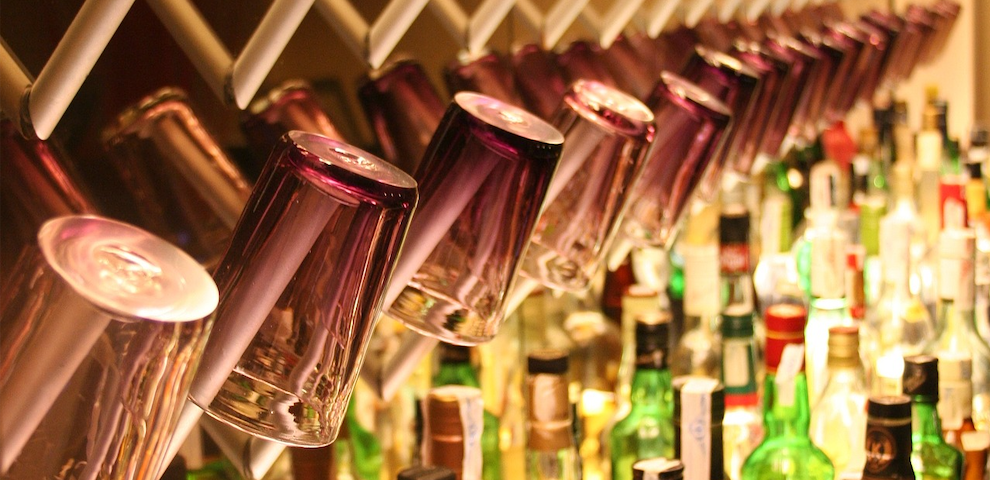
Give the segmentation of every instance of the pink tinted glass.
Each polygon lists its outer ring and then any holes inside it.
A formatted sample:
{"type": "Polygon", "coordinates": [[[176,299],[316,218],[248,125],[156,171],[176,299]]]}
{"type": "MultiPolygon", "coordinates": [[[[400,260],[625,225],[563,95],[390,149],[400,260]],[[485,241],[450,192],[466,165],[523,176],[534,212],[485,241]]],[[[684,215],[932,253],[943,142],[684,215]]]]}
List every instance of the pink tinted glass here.
{"type": "Polygon", "coordinates": [[[567,89],[567,85],[561,73],[554,62],[553,55],[535,44],[526,44],[518,49],[512,59],[516,87],[527,109],[548,120],[556,111],[567,89]]]}
{"type": "Polygon", "coordinates": [[[265,168],[237,226],[228,251],[213,276],[222,292],[215,325],[190,394],[190,399],[217,419],[258,436],[303,447],[330,444],[336,437],[375,323],[381,312],[384,289],[389,280],[417,198],[415,181],[396,167],[354,147],[318,135],[294,131],[283,137],[265,168]]]}
{"type": "Polygon", "coordinates": [[[266,160],[282,136],[289,131],[295,130],[319,134],[340,141],[345,141],[337,128],[319,105],[315,93],[307,82],[297,80],[286,82],[270,91],[267,95],[251,104],[241,123],[246,136],[257,154],[263,155],[266,160]]]}
{"type": "Polygon", "coordinates": [[[618,84],[602,58],[602,51],[600,47],[588,41],[575,41],[569,45],[567,49],[556,56],[557,64],[567,80],[571,82],[581,79],[593,80],[614,87],[618,84]]]}
{"type": "Polygon", "coordinates": [[[516,106],[522,106],[522,101],[515,89],[512,70],[508,67],[505,61],[499,54],[490,53],[466,63],[456,61],[445,69],[444,76],[449,91],[453,93],[461,91],[469,91],[478,92],[516,106]]]}

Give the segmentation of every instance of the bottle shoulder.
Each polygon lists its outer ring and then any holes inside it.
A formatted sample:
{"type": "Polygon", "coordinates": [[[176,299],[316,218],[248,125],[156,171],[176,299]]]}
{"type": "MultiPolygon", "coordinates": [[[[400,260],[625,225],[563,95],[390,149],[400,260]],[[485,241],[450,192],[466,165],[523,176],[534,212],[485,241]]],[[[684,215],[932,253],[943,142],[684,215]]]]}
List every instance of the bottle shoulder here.
{"type": "Polygon", "coordinates": [[[747,480],[770,480],[799,478],[813,480],[821,479],[828,480],[834,478],[834,467],[826,455],[810,441],[809,437],[793,436],[779,436],[781,437],[766,438],[752,453],[745,462],[742,469],[742,479],[747,480]]]}

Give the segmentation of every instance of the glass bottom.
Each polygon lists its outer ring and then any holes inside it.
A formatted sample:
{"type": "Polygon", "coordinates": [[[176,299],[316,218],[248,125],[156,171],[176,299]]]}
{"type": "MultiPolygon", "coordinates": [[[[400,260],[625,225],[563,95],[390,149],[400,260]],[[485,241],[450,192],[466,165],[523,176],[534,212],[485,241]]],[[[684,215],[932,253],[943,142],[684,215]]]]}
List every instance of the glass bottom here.
{"type": "Polygon", "coordinates": [[[473,346],[490,341],[497,333],[502,314],[493,322],[486,321],[463,303],[439,293],[411,282],[397,298],[387,313],[410,329],[427,336],[436,338],[447,343],[466,346],[473,346]]]}
{"type": "Polygon", "coordinates": [[[543,245],[534,242],[529,245],[520,273],[527,277],[538,281],[544,285],[554,289],[577,292],[587,289],[594,273],[594,267],[590,273],[580,264],[543,245]]]}
{"type": "Polygon", "coordinates": [[[210,416],[246,433],[291,446],[306,447],[316,447],[328,445],[336,439],[345,412],[335,416],[298,396],[269,383],[252,377],[235,369],[227,379],[219,393],[208,407],[196,403],[210,416]]]}

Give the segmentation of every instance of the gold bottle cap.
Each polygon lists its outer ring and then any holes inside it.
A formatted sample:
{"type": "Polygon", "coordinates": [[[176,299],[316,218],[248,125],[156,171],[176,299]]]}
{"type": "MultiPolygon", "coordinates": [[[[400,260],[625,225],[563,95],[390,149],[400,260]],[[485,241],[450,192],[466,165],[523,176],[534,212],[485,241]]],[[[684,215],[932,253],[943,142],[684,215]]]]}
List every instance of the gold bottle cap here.
{"type": "Polygon", "coordinates": [[[938,130],[938,121],[939,113],[936,107],[933,104],[929,104],[924,107],[923,116],[922,129],[927,131],[934,130],[938,130]]]}
{"type": "Polygon", "coordinates": [[[527,382],[529,393],[528,399],[529,425],[528,447],[533,450],[549,452],[557,451],[574,445],[572,430],[571,406],[569,399],[567,379],[563,375],[539,373],[528,377],[527,382]]]}
{"type": "Polygon", "coordinates": [[[852,367],[858,365],[860,361],[859,352],[859,328],[856,326],[839,326],[829,329],[828,348],[828,362],[829,366],[839,366],[852,367]]]}
{"type": "Polygon", "coordinates": [[[424,431],[422,449],[422,457],[425,465],[440,466],[453,470],[458,478],[470,477],[479,479],[481,471],[481,436],[483,425],[483,405],[480,390],[474,387],[456,386],[445,386],[432,389],[424,401],[423,409],[424,419],[424,431]]]}

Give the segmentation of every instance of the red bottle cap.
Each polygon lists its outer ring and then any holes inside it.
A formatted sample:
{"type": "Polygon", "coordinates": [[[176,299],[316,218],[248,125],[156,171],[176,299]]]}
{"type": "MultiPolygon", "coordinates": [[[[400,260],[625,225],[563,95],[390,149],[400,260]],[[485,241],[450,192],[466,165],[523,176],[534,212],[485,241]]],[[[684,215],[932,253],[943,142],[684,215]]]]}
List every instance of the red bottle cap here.
{"type": "Polygon", "coordinates": [[[765,354],[767,373],[775,373],[780,363],[784,348],[789,344],[804,344],[804,331],[807,319],[806,309],[802,306],[790,304],[776,304],[767,308],[765,314],[767,333],[765,354]]]}

